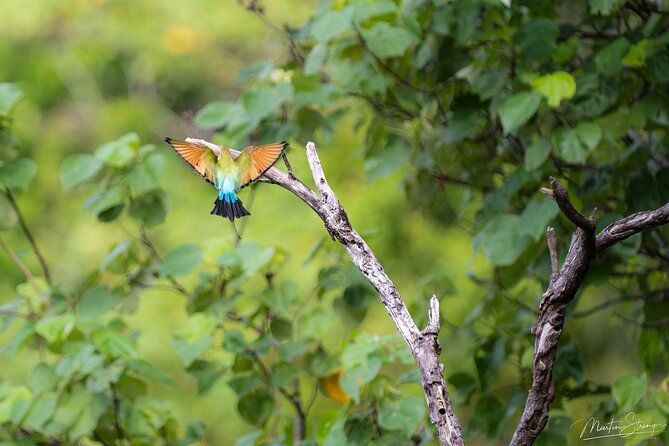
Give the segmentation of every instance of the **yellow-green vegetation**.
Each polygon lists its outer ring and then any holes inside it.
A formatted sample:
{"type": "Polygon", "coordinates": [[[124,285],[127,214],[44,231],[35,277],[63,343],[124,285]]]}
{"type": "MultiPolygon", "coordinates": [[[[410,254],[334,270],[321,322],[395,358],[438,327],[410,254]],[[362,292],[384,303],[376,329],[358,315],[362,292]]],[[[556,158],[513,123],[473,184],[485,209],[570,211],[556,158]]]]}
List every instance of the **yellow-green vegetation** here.
{"type": "MultiPolygon", "coordinates": [[[[551,174],[567,184],[578,209],[600,208],[599,227],[632,212],[659,207],[669,200],[668,106],[669,102],[669,16],[662,1],[528,1],[412,0],[273,1],[77,0],[62,2],[0,0],[0,242],[0,423],[0,444],[209,445],[436,444],[413,359],[372,289],[309,208],[282,188],[259,183],[239,193],[252,215],[237,223],[243,238],[238,242],[228,221],[209,215],[215,191],[187,167],[163,140],[196,137],[233,147],[288,140],[288,157],[297,176],[311,185],[303,144],[316,141],[326,174],[356,230],[363,235],[404,297],[419,327],[425,325],[429,295],[441,299],[443,360],[450,393],[470,444],[492,444],[511,436],[530,383],[534,340],[529,331],[551,271],[544,228],[555,225],[562,259],[573,227],[539,191],[551,174]]],[[[556,395],[549,425],[537,443],[548,445],[580,440],[572,422],[593,417],[604,421],[634,411],[646,422],[668,422],[667,372],[669,335],[666,329],[669,233],[663,228],[618,244],[595,263],[567,321],[555,371],[556,395]],[[591,313],[577,313],[611,299],[616,302],[591,313]]]]}

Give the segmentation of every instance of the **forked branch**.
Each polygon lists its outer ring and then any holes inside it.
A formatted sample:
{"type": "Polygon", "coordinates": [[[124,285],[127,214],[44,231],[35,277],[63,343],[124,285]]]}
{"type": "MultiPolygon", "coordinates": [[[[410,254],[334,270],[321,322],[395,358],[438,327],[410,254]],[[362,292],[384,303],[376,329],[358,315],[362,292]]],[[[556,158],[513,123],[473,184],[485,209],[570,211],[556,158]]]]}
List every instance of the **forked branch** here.
{"type": "MultiPolygon", "coordinates": [[[[453,411],[444,381],[443,366],[438,360],[441,349],[438,341],[439,323],[439,303],[435,296],[430,301],[429,320],[428,327],[422,331],[415,324],[402,298],[380,263],[364,240],[352,227],[346,213],[326,179],[315,144],[310,141],[306,147],[306,155],[318,193],[313,191],[297,178],[274,167],[268,170],[264,175],[270,182],[278,185],[291,192],[312,208],[323,222],[331,237],[341,243],[357,267],[377,291],[379,297],[411,351],[418,365],[431,420],[436,428],[441,444],[446,445],[463,445],[460,423],[453,411]]],[[[188,138],[189,142],[205,145],[212,148],[219,147],[204,140],[188,138]]],[[[237,156],[239,152],[232,150],[233,157],[237,156]]]]}
{"type": "Polygon", "coordinates": [[[551,177],[551,189],[541,189],[545,193],[553,197],[561,211],[577,228],[572,237],[572,241],[562,268],[558,266],[554,229],[548,227],[547,236],[549,249],[551,256],[552,272],[549,284],[543,296],[537,321],[532,330],[536,338],[533,367],[533,379],[524,410],[511,442],[512,445],[531,445],[543,430],[548,420],[549,407],[554,397],[555,391],[552,375],[559,340],[562,332],[566,305],[573,300],[582,283],[591,264],[599,253],[610,246],[641,231],[669,223],[669,202],[657,210],[640,212],[617,221],[607,227],[595,236],[596,225],[593,211],[590,217],[586,217],[573,206],[565,189],[556,179],[551,177]]]}

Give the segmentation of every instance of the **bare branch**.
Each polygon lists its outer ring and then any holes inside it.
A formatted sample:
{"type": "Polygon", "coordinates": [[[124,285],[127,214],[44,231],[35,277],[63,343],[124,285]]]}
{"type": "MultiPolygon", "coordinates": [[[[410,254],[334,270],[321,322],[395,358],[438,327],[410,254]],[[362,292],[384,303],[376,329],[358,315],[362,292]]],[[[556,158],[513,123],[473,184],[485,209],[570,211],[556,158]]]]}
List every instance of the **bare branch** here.
{"type": "MultiPolygon", "coordinates": [[[[547,424],[549,408],[555,393],[552,375],[559,340],[562,332],[566,305],[575,297],[596,254],[617,242],[646,229],[669,223],[669,203],[658,210],[637,213],[611,224],[595,237],[595,209],[590,217],[586,217],[573,207],[570,201],[566,190],[554,177],[550,178],[552,189],[542,188],[542,192],[553,197],[562,212],[576,227],[562,270],[557,267],[557,254],[553,231],[547,230],[549,250],[551,254],[552,273],[550,282],[543,296],[537,321],[532,330],[536,338],[533,367],[533,380],[526,404],[511,442],[512,445],[532,445],[547,424]]],[[[660,320],[659,326],[665,322],[660,320]]]]}
{"type": "Polygon", "coordinates": [[[565,188],[552,176],[550,180],[552,188],[553,196],[559,208],[566,217],[579,228],[592,231],[595,227],[594,219],[586,217],[574,208],[574,207],[569,199],[569,196],[565,188]]]}
{"type": "Polygon", "coordinates": [[[606,227],[597,235],[596,246],[598,253],[612,245],[631,236],[644,230],[669,223],[669,202],[657,210],[638,212],[615,222],[606,227]]]}
{"type": "MultiPolygon", "coordinates": [[[[313,142],[309,142],[306,147],[307,157],[319,195],[297,179],[274,167],[265,172],[264,176],[273,183],[278,185],[291,192],[313,209],[323,222],[330,235],[344,247],[354,263],[376,290],[382,303],[409,347],[418,365],[431,420],[436,428],[441,445],[463,445],[460,423],[451,406],[443,375],[443,366],[439,361],[440,347],[437,334],[439,327],[438,302],[435,297],[431,298],[428,328],[422,332],[418,329],[401,297],[380,263],[364,240],[352,227],[345,211],[326,180],[316,147],[313,142]]],[[[215,150],[219,147],[204,140],[187,138],[189,142],[205,145],[215,150]]],[[[238,156],[239,151],[231,151],[233,157],[238,156]]]]}

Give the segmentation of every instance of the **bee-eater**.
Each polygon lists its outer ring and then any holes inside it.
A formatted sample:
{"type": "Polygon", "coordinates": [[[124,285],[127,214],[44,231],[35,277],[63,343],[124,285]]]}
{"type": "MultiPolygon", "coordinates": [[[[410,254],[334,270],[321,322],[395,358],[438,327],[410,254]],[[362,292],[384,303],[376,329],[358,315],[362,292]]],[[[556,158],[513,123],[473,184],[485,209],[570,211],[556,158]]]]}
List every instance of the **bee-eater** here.
{"type": "Polygon", "coordinates": [[[229,149],[221,146],[218,150],[184,141],[177,141],[168,138],[164,139],[177,153],[184,160],[203,178],[216,187],[218,194],[211,214],[227,218],[234,222],[234,218],[240,218],[251,214],[243,206],[241,200],[237,197],[236,192],[256,180],[270,168],[278,159],[288,145],[286,141],[281,142],[244,148],[236,159],[233,158],[229,149]]]}

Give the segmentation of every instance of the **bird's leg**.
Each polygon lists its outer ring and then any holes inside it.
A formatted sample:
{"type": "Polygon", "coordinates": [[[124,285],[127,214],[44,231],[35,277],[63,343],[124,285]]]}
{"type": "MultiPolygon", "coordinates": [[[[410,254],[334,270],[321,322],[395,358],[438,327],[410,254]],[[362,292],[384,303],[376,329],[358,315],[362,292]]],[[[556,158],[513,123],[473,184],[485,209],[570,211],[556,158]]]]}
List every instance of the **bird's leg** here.
{"type": "Polygon", "coordinates": [[[292,179],[296,179],[296,178],[292,170],[292,168],[288,160],[287,156],[284,151],[281,156],[287,169],[288,173],[291,178],[292,179]]]}

